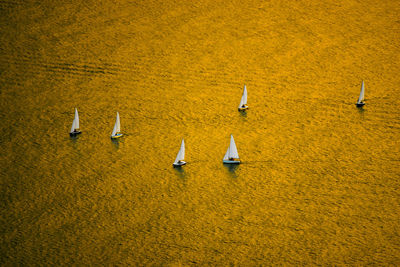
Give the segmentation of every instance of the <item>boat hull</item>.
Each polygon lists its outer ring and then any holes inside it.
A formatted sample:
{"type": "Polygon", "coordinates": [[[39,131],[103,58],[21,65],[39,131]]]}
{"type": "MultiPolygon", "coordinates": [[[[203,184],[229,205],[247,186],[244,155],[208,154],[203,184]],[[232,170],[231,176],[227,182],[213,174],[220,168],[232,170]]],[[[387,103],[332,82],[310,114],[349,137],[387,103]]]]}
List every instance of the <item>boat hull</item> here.
{"type": "Polygon", "coordinates": [[[185,161],[179,161],[181,162],[173,163],[174,168],[175,167],[179,167],[187,164],[186,163],[185,161]]]}
{"type": "Polygon", "coordinates": [[[115,136],[111,136],[111,139],[117,139],[123,136],[123,134],[116,134],[115,136]]]}
{"type": "Polygon", "coordinates": [[[223,160],[223,163],[226,164],[240,164],[240,161],[238,160],[223,160]]]}
{"type": "Polygon", "coordinates": [[[244,111],[248,109],[249,108],[246,104],[244,107],[239,107],[238,110],[240,111],[244,111]]]}
{"type": "Polygon", "coordinates": [[[356,103],[356,106],[358,107],[362,107],[366,104],[362,102],[360,103],[356,103]]]}
{"type": "Polygon", "coordinates": [[[74,137],[82,133],[80,132],[82,131],[76,131],[74,132],[70,132],[70,137],[74,137]]]}

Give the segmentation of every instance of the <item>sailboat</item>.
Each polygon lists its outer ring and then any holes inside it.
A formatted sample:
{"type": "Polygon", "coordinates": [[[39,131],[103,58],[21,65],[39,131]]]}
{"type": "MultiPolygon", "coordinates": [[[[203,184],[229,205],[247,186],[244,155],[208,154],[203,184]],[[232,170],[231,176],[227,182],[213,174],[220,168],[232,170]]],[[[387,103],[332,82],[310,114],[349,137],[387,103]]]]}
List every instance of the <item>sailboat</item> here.
{"type": "Polygon", "coordinates": [[[233,135],[231,135],[230,144],[223,159],[223,163],[232,164],[239,164],[240,162],[238,153],[236,145],[234,140],[233,135]]]}
{"type": "Polygon", "coordinates": [[[239,105],[238,108],[239,111],[244,111],[248,109],[247,100],[247,92],[246,85],[244,85],[244,87],[242,97],[239,105]]]}
{"type": "Polygon", "coordinates": [[[75,107],[75,114],[73,122],[71,128],[70,132],[70,136],[73,137],[79,134],[81,134],[81,131],[79,129],[79,117],[77,109],[75,107]]]}
{"type": "Polygon", "coordinates": [[[174,167],[178,167],[186,164],[185,160],[184,162],[185,152],[185,146],[184,139],[182,139],[182,141],[180,149],[175,160],[173,164],[174,167]]]}
{"type": "Polygon", "coordinates": [[[119,113],[117,112],[116,120],[111,136],[112,139],[116,139],[121,137],[124,134],[120,133],[120,122],[119,113]]]}
{"type": "Polygon", "coordinates": [[[362,101],[364,101],[364,89],[365,91],[364,85],[364,81],[362,81],[362,84],[360,94],[358,100],[356,104],[357,107],[362,107],[366,104],[362,101]]]}

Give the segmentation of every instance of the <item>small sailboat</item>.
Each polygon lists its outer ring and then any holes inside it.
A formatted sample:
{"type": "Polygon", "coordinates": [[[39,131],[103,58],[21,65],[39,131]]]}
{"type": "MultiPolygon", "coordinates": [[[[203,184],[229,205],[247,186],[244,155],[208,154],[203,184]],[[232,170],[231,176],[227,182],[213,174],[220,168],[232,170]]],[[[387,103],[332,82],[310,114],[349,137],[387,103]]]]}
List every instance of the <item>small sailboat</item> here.
{"type": "Polygon", "coordinates": [[[185,160],[184,162],[185,152],[185,146],[184,139],[182,139],[182,141],[180,149],[175,160],[173,164],[174,167],[178,167],[186,164],[185,160]]]}
{"type": "Polygon", "coordinates": [[[360,94],[358,100],[356,104],[357,107],[362,107],[366,104],[362,101],[364,101],[364,89],[365,91],[364,85],[364,81],[362,81],[361,89],[360,94]]]}
{"type": "Polygon", "coordinates": [[[119,113],[117,112],[116,120],[111,136],[112,139],[116,139],[121,137],[124,134],[120,133],[120,122],[119,113]]]}
{"type": "Polygon", "coordinates": [[[233,135],[231,135],[230,144],[223,159],[223,163],[232,164],[239,164],[240,162],[238,153],[236,145],[234,140],[233,135]]]}
{"type": "Polygon", "coordinates": [[[73,122],[71,128],[70,132],[70,136],[73,137],[79,134],[81,134],[81,131],[79,129],[79,117],[77,109],[75,107],[75,114],[73,122]]]}
{"type": "Polygon", "coordinates": [[[246,85],[244,85],[244,87],[242,97],[239,105],[238,108],[239,111],[244,111],[248,109],[247,100],[247,92],[246,85]]]}

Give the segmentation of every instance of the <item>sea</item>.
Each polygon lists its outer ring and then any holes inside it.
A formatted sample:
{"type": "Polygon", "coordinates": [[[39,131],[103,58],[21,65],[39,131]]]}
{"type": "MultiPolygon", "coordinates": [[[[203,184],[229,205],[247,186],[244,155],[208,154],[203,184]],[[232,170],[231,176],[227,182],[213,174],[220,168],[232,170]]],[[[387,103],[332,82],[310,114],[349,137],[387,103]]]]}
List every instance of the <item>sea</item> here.
{"type": "Polygon", "coordinates": [[[180,1],[174,0],[36,1],[0,0],[0,266],[390,266],[400,266],[400,1],[384,0],[300,0],[296,1],[220,0],[180,1]],[[230,134],[234,137],[241,161],[240,165],[227,165],[221,162],[230,142],[230,134]],[[183,138],[186,145],[185,166],[176,169],[172,166],[183,138]],[[77,107],[82,134],[75,138],[68,136],[77,107]],[[114,142],[110,137],[118,111],[123,137],[114,142]],[[245,113],[237,111],[245,84],[247,88],[249,109],[245,113]],[[365,107],[355,107],[363,80],[365,84],[365,107]]]}

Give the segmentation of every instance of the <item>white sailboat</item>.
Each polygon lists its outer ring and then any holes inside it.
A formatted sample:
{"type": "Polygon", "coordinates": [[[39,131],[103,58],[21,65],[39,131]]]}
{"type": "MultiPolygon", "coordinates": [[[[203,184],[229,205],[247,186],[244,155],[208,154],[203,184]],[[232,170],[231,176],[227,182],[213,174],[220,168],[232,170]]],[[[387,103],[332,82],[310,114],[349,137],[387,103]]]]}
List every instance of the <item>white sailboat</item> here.
{"type": "Polygon", "coordinates": [[[116,139],[121,137],[124,134],[120,133],[120,122],[119,113],[117,112],[116,120],[111,136],[112,139],[116,139]]]}
{"type": "Polygon", "coordinates": [[[173,165],[174,166],[178,167],[179,166],[185,165],[187,163],[184,161],[185,153],[185,146],[184,139],[182,139],[182,141],[180,149],[174,162],[173,165]]]}
{"type": "Polygon", "coordinates": [[[75,136],[82,133],[81,132],[79,129],[79,117],[77,109],[75,107],[75,114],[73,122],[71,128],[70,132],[70,136],[75,136]]]}
{"type": "Polygon", "coordinates": [[[246,85],[244,85],[244,87],[242,97],[239,105],[238,108],[239,111],[244,111],[248,109],[247,100],[247,92],[246,85]]]}
{"type": "Polygon", "coordinates": [[[364,99],[364,92],[365,90],[364,85],[364,81],[362,81],[361,89],[360,94],[358,100],[356,104],[357,107],[361,107],[365,105],[364,101],[363,103],[364,99]]]}
{"type": "Polygon", "coordinates": [[[234,140],[233,135],[231,135],[230,144],[223,159],[223,163],[232,164],[239,164],[240,162],[238,153],[236,145],[234,140]]]}

